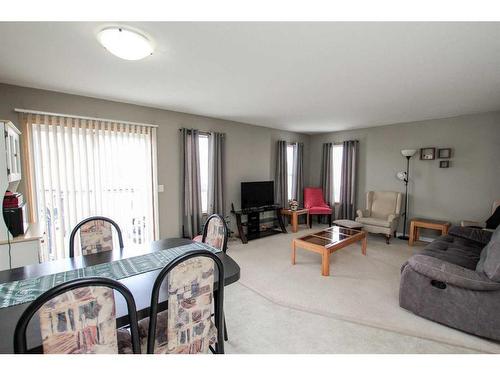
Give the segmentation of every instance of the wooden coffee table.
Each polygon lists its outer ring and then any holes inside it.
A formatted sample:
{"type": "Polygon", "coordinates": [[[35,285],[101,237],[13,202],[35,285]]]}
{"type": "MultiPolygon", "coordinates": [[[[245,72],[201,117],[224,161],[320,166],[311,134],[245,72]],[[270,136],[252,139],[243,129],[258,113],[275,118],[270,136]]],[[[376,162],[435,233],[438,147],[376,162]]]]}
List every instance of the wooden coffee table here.
{"type": "Polygon", "coordinates": [[[352,229],[334,226],[315,233],[311,234],[292,240],[292,251],[291,258],[292,264],[296,264],[296,247],[322,254],[322,276],[329,276],[329,258],[330,254],[351,244],[357,242],[361,242],[362,254],[366,256],[367,240],[366,232],[352,229]]]}
{"type": "Polygon", "coordinates": [[[307,208],[302,208],[304,209],[298,209],[294,211],[290,209],[281,209],[281,212],[280,212],[282,216],[291,216],[292,232],[295,233],[298,231],[298,217],[301,215],[306,215],[306,223],[308,227],[309,225],[310,216],[309,218],[309,212],[307,208]]]}
{"type": "Polygon", "coordinates": [[[432,229],[440,231],[442,235],[447,234],[450,226],[450,222],[438,220],[417,218],[413,218],[410,225],[409,242],[409,246],[413,246],[414,242],[419,240],[420,233],[419,229],[421,228],[432,229]]]}

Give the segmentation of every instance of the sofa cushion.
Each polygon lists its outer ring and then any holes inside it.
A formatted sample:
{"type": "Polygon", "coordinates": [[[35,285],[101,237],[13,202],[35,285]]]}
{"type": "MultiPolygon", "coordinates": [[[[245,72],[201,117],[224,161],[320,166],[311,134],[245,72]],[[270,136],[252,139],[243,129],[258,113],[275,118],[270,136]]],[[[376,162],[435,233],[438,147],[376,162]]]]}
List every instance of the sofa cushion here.
{"type": "Polygon", "coordinates": [[[369,225],[384,227],[389,228],[391,223],[392,222],[387,221],[387,219],[383,219],[371,217],[357,217],[356,220],[358,222],[369,225]]]}
{"type": "Polygon", "coordinates": [[[500,290],[500,284],[491,280],[483,274],[478,273],[474,270],[467,269],[458,265],[443,261],[434,257],[427,256],[420,254],[415,254],[408,260],[408,264],[416,271],[432,279],[466,289],[482,291],[493,290],[500,290]]]}
{"type": "Polygon", "coordinates": [[[422,254],[437,258],[450,263],[455,264],[468,269],[475,269],[480,257],[480,254],[483,246],[478,242],[447,234],[449,235],[443,235],[432,242],[423,249],[422,254]]]}
{"type": "Polygon", "coordinates": [[[481,261],[482,264],[478,264],[479,271],[483,271],[492,281],[500,282],[500,227],[498,227],[493,234],[491,239],[487,246],[483,250],[481,256],[483,258],[481,261]]]}

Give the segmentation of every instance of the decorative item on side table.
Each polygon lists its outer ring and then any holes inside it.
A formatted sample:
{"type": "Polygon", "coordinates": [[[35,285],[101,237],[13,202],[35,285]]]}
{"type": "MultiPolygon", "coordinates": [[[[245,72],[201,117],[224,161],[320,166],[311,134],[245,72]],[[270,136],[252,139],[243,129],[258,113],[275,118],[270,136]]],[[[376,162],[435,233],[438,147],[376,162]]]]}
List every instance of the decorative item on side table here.
{"type": "Polygon", "coordinates": [[[289,200],[289,207],[291,211],[295,211],[297,210],[299,205],[297,200],[289,200]]]}
{"type": "Polygon", "coordinates": [[[421,148],[420,151],[420,160],[434,160],[435,158],[436,149],[433,147],[429,147],[425,148],[421,148]]]}
{"type": "MultiPolygon", "coordinates": [[[[408,213],[408,193],[409,171],[409,166],[410,158],[415,155],[417,150],[413,149],[405,149],[401,150],[401,154],[407,159],[407,166],[406,171],[398,172],[397,174],[397,178],[403,181],[405,185],[405,207],[404,214],[403,235],[398,237],[400,239],[407,240],[410,238],[406,234],[406,228],[408,213]]],[[[421,160],[422,158],[422,150],[425,149],[421,149],[421,160]]],[[[433,150],[433,159],[434,157],[434,147],[433,150]]]]}

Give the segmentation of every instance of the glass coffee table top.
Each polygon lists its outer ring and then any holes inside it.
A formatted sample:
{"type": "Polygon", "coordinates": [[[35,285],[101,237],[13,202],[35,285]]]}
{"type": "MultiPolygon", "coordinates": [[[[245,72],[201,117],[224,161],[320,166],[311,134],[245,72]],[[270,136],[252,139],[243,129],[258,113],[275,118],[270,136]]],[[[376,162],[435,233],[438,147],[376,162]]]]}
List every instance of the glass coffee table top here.
{"type": "Polygon", "coordinates": [[[349,238],[361,233],[360,231],[341,227],[336,226],[329,228],[325,229],[319,232],[313,233],[299,238],[297,239],[303,241],[314,244],[327,247],[338,243],[349,238]]]}
{"type": "Polygon", "coordinates": [[[359,230],[335,226],[321,230],[293,240],[291,257],[292,265],[296,264],[296,249],[299,248],[321,254],[321,270],[322,268],[321,274],[324,276],[329,276],[329,271],[330,267],[329,262],[329,257],[331,253],[344,248],[356,242],[360,242],[361,246],[362,255],[366,255],[367,241],[366,232],[359,230]]]}

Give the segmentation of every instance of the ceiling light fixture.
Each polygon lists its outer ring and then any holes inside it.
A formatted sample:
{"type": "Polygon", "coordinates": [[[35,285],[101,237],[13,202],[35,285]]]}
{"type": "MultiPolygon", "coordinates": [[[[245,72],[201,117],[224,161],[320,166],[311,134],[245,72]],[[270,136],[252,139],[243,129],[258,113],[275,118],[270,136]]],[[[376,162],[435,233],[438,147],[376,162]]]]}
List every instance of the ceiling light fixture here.
{"type": "Polygon", "coordinates": [[[154,49],[151,41],[145,36],[135,31],[121,27],[109,27],[100,31],[97,35],[98,40],[104,47],[107,50],[118,57],[127,60],[140,60],[152,54],[154,49]]]}

